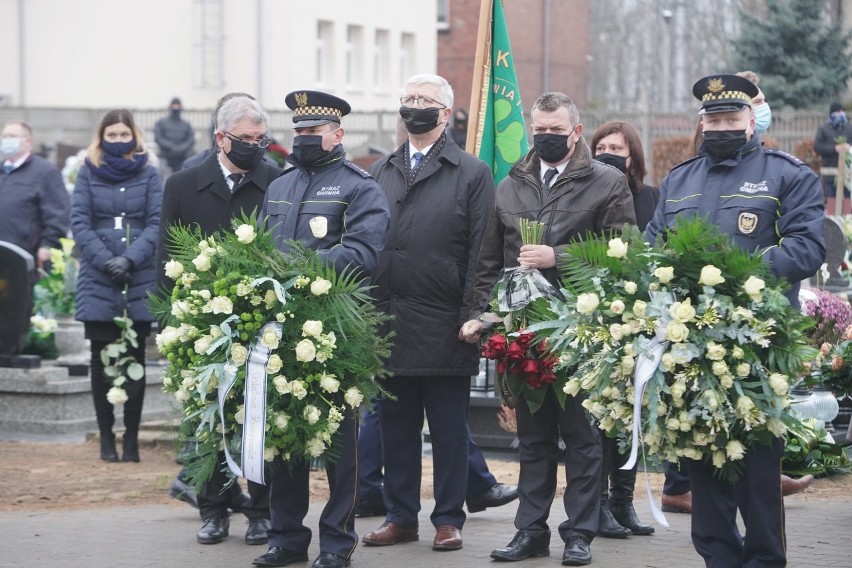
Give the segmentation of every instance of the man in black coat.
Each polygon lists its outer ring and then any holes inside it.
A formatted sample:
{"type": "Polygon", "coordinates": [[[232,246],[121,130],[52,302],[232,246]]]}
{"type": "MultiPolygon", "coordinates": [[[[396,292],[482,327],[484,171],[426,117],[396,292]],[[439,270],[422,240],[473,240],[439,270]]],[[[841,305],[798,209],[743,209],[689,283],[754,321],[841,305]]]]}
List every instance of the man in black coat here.
{"type": "Polygon", "coordinates": [[[180,99],[176,97],[170,101],[169,115],[157,121],[155,125],[155,141],[160,151],[161,157],[165,159],[172,173],[178,171],[182,168],[184,160],[190,155],[195,142],[194,131],[190,123],[181,118],[182,106],[180,99]]]}
{"type": "MultiPolygon", "coordinates": [[[[266,135],[269,117],[256,101],[246,96],[237,96],[223,103],[217,115],[215,135],[217,150],[199,165],[176,173],[167,180],[164,191],[157,256],[157,288],[173,286],[173,282],[165,275],[164,266],[168,259],[169,227],[178,224],[197,227],[207,236],[221,229],[230,229],[232,218],[260,211],[267,187],[281,173],[280,169],[261,160],[269,140],[266,135]]],[[[228,536],[229,525],[228,508],[238,508],[249,520],[245,538],[246,544],[265,544],[268,540],[267,531],[270,527],[268,487],[248,481],[250,500],[243,502],[242,493],[237,483],[228,491],[221,491],[228,479],[224,473],[217,471],[196,496],[203,525],[196,538],[200,544],[216,544],[228,536]]]]}
{"type": "Polygon", "coordinates": [[[391,203],[391,221],[375,281],[378,307],[395,317],[388,325],[395,334],[388,368],[392,375],[383,385],[395,398],[379,401],[384,461],[384,499],[388,508],[385,523],[362,538],[366,545],[383,546],[418,540],[423,415],[425,411],[433,443],[435,504],[430,519],[436,530],[432,549],[444,551],[462,549],[461,531],[466,518],[463,510],[468,484],[468,415],[470,377],[479,371],[479,348],[460,339],[459,332],[472,307],[476,257],[494,201],[493,173],[483,161],[459,149],[447,131],[454,97],[448,81],[436,75],[416,75],[407,81],[399,112],[408,133],[408,140],[394,152],[375,163],[371,171],[391,203]]]}

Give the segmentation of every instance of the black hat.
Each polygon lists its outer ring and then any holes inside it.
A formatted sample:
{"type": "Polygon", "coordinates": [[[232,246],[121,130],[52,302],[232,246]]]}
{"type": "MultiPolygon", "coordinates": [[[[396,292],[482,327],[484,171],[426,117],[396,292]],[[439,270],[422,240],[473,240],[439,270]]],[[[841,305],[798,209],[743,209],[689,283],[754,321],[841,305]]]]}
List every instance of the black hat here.
{"type": "Polygon", "coordinates": [[[342,116],[347,115],[351,109],[350,105],[342,99],[327,93],[316,91],[303,90],[290,92],[285,98],[285,103],[293,112],[293,128],[306,128],[323,125],[329,122],[340,122],[342,116]]]}
{"type": "Polygon", "coordinates": [[[181,105],[181,100],[179,99],[181,98],[175,97],[171,100],[170,105],[170,106],[175,105],[181,105]]]}
{"type": "Polygon", "coordinates": [[[703,103],[699,114],[705,114],[738,111],[749,107],[752,99],[758,95],[759,89],[750,81],[740,76],[728,74],[707,76],[697,81],[693,87],[693,95],[703,103]]]}
{"type": "Polygon", "coordinates": [[[844,105],[840,102],[832,102],[830,106],[830,114],[839,111],[845,111],[845,109],[844,105]]]}

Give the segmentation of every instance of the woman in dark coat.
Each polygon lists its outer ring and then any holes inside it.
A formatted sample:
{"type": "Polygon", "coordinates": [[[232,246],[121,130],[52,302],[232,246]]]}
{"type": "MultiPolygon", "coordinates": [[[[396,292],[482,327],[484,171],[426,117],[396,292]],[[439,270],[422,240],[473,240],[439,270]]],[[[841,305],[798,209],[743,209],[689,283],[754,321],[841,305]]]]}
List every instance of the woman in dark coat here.
{"type": "Polygon", "coordinates": [[[77,179],[71,205],[71,229],[81,256],[77,292],[76,320],[84,322],[86,336],[91,342],[91,372],[92,392],[101,441],[101,460],[118,461],[115,443],[113,405],[124,403],[123,461],[139,462],[138,437],[145,387],[145,376],[132,381],[129,376],[123,385],[113,385],[113,378],[106,375],[101,353],[106,346],[120,337],[120,329],[112,319],[128,314],[138,335],[138,347],[128,346],[128,353],[145,368],[145,340],[150,333],[152,317],[145,305],[148,290],[153,289],[155,276],[154,262],[162,197],[162,185],[156,168],[149,164],[141,133],[128,110],[110,110],[101,121],[77,179]]]}
{"type": "MultiPolygon", "coordinates": [[[[595,131],[590,144],[594,158],[617,168],[626,175],[633,198],[637,225],[643,231],[652,218],[659,198],[659,190],[644,183],[646,168],[641,140],[635,128],[628,123],[613,121],[604,124],[595,131]]],[[[620,469],[628,457],[619,453],[616,440],[602,434],[604,460],[601,481],[601,511],[598,535],[608,538],[625,538],[631,534],[646,535],[654,533],[654,527],[640,522],[633,506],[634,488],[637,470],[636,466],[629,470],[620,469]]]]}

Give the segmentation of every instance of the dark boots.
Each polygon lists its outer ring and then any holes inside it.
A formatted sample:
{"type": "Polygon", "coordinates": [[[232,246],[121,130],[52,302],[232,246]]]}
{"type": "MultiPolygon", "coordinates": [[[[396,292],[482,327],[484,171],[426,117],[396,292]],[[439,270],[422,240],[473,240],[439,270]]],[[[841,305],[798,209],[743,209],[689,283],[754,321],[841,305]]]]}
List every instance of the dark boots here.
{"type": "Polygon", "coordinates": [[[100,460],[111,462],[118,462],[118,457],[116,449],[116,442],[115,435],[110,431],[101,431],[100,438],[100,460]]]}
{"type": "Polygon", "coordinates": [[[139,462],[140,460],[138,446],[138,428],[132,431],[128,428],[123,435],[123,446],[122,461],[127,462],[139,462]]]}
{"type": "Polygon", "coordinates": [[[600,508],[600,518],[598,531],[597,535],[606,538],[621,539],[626,538],[631,534],[631,530],[620,524],[614,517],[607,499],[602,498],[600,508]]]}
{"type": "Polygon", "coordinates": [[[636,466],[629,470],[620,469],[621,464],[626,463],[626,456],[619,455],[615,460],[617,465],[610,473],[611,486],[609,500],[609,508],[616,522],[630,531],[633,535],[649,535],[655,532],[654,526],[640,523],[633,506],[633,497],[637,471],[636,466]]]}

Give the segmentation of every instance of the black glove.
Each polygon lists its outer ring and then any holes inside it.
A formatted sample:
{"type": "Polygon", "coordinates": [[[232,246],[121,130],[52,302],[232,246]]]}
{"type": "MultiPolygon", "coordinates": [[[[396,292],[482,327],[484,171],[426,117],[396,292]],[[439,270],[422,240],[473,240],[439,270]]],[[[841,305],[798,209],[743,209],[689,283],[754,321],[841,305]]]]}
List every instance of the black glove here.
{"type": "Polygon", "coordinates": [[[107,261],[103,267],[113,282],[118,285],[123,285],[131,280],[131,272],[133,268],[133,262],[124,256],[116,256],[107,261]]]}

